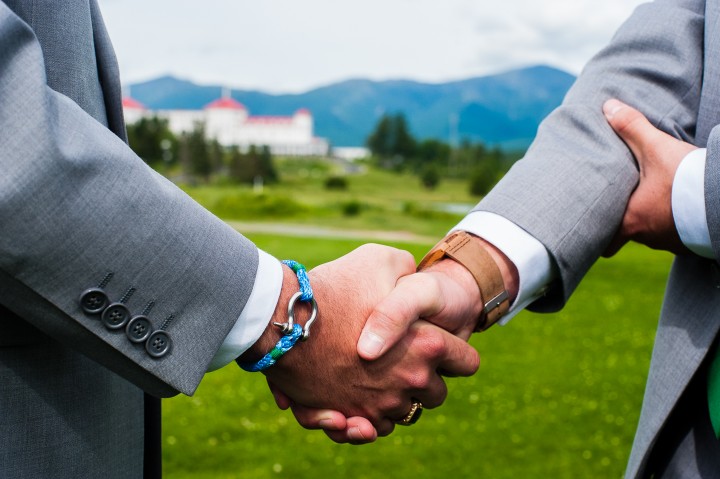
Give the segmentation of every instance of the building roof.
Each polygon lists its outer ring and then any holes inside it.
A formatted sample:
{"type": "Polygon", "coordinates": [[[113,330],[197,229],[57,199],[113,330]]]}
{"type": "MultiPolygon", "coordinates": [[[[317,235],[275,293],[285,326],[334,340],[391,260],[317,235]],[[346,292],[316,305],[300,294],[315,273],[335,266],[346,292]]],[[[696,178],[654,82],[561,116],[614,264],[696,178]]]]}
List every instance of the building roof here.
{"type": "Polygon", "coordinates": [[[146,109],[145,105],[144,105],[138,101],[130,97],[124,97],[122,100],[122,107],[125,109],[139,109],[144,110],[146,109]]]}
{"type": "Polygon", "coordinates": [[[223,97],[213,101],[205,106],[204,109],[225,109],[242,110],[246,110],[245,106],[239,102],[231,98],[227,97],[223,97]]]}

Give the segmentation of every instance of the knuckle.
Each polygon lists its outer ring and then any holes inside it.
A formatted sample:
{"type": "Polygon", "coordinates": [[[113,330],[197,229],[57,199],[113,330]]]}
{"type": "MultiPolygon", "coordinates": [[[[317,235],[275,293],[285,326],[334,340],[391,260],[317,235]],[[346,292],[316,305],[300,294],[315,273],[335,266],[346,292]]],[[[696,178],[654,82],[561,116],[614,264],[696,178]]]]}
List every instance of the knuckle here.
{"type": "Polygon", "coordinates": [[[423,287],[427,294],[433,297],[439,297],[441,290],[441,284],[439,279],[437,275],[433,274],[420,274],[423,279],[423,287]]]}
{"type": "Polygon", "coordinates": [[[447,350],[446,344],[444,338],[439,333],[439,331],[426,329],[421,335],[420,340],[421,341],[423,350],[428,358],[436,359],[445,355],[447,350]]]}
{"type": "Polygon", "coordinates": [[[400,251],[399,256],[400,261],[405,265],[410,267],[415,268],[415,259],[413,255],[409,252],[405,250],[398,250],[400,251]]]}
{"type": "Polygon", "coordinates": [[[396,248],[385,246],[385,258],[387,262],[396,273],[404,275],[415,272],[416,266],[414,256],[408,251],[396,248]]]}
{"type": "MultiPolygon", "coordinates": [[[[391,417],[402,415],[407,407],[407,402],[403,398],[401,394],[397,394],[389,398],[383,402],[382,410],[391,417]]],[[[377,423],[375,426],[377,427],[377,423]]]]}
{"type": "Polygon", "coordinates": [[[427,389],[430,385],[431,381],[431,376],[430,372],[426,369],[422,369],[409,376],[407,379],[408,386],[412,389],[419,390],[427,389]]]}

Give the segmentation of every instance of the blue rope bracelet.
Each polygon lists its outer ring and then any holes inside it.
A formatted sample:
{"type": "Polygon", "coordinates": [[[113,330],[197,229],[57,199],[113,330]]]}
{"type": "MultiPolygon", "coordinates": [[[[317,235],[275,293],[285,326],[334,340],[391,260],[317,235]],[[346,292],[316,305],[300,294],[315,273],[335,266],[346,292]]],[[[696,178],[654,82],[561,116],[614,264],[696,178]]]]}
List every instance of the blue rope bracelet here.
{"type": "Polygon", "coordinates": [[[305,267],[301,264],[292,260],[283,260],[282,263],[290,267],[297,276],[301,292],[300,301],[309,302],[313,299],[313,293],[307,273],[305,267]]]}
{"type": "Polygon", "coordinates": [[[246,371],[251,372],[258,372],[267,369],[276,363],[279,358],[289,351],[303,334],[303,329],[299,324],[295,324],[289,334],[284,334],[271,351],[255,363],[243,363],[238,361],[239,366],[246,371]]]}
{"type": "Polygon", "coordinates": [[[250,372],[256,372],[264,370],[275,364],[279,358],[285,354],[300,340],[305,341],[309,336],[309,331],[310,327],[317,317],[317,303],[315,302],[311,286],[304,266],[296,261],[288,260],[283,260],[282,263],[290,267],[297,276],[300,287],[300,291],[294,294],[288,305],[288,323],[272,323],[282,329],[283,335],[273,349],[255,363],[243,363],[238,361],[239,366],[243,369],[250,372]],[[312,313],[310,318],[304,327],[294,322],[294,306],[297,300],[305,302],[310,302],[312,306],[312,313]]]}

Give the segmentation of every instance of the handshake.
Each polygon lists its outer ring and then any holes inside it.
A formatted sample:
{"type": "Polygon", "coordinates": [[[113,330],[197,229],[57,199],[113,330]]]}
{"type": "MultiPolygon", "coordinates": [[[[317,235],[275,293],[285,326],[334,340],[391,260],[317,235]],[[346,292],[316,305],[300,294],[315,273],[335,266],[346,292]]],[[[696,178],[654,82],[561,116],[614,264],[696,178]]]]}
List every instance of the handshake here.
{"type": "MultiPolygon", "coordinates": [[[[448,392],[442,376],[468,376],[474,374],[479,365],[479,355],[466,342],[472,333],[492,325],[518,294],[519,274],[515,266],[502,252],[480,238],[466,233],[460,233],[449,248],[434,248],[417,270],[412,257],[408,252],[377,245],[365,245],[343,257],[313,269],[310,278],[319,308],[318,320],[312,323],[312,338],[289,351],[288,356],[264,372],[279,408],[291,408],[298,422],[306,428],[321,428],[336,442],[367,443],[392,432],[396,424],[411,424],[417,420],[422,409],[438,407],[444,400],[448,392]]],[[[604,112],[612,128],[629,147],[639,165],[640,181],[630,198],[619,228],[603,253],[612,257],[629,239],[678,254],[688,254],[676,228],[670,201],[674,175],[681,160],[697,148],[659,131],[638,111],[616,100],[604,104],[604,112]]],[[[262,337],[240,358],[240,362],[253,362],[271,350],[282,334],[275,326],[269,325],[262,337]]],[[[286,267],[281,295],[273,317],[273,322],[286,323],[288,314],[285,308],[298,283],[290,269],[286,267]]]]}
{"type": "MultiPolygon", "coordinates": [[[[422,263],[419,273],[409,252],[369,243],[340,258],[312,269],[308,274],[318,309],[318,313],[307,341],[300,341],[271,367],[263,371],[278,406],[282,409],[291,408],[299,424],[310,429],[322,429],[335,442],[367,443],[392,432],[396,424],[409,425],[419,419],[422,409],[440,406],[448,394],[443,376],[470,376],[479,368],[479,354],[466,343],[472,332],[491,325],[517,292],[517,273],[512,264],[501,252],[477,237],[462,232],[462,246],[473,253],[470,269],[438,251],[433,260],[422,263]],[[477,269],[493,271],[483,276],[500,287],[501,295],[491,297],[477,269]],[[479,264],[477,255],[486,260],[479,264]]],[[[288,322],[288,305],[298,288],[298,280],[290,268],[283,267],[283,287],[272,320],[259,340],[237,360],[243,364],[255,362],[272,349],[284,333],[277,325],[288,322]]],[[[307,325],[311,319],[310,307],[294,306],[295,322],[307,325]]]]}

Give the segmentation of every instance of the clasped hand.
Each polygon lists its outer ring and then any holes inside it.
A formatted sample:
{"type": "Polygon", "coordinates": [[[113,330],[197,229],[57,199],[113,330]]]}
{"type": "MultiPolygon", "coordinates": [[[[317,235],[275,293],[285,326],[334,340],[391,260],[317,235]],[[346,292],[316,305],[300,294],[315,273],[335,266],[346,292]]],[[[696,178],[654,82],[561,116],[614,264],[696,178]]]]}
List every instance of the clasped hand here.
{"type": "Polygon", "coordinates": [[[617,100],[611,99],[604,104],[603,110],[609,124],[630,150],[638,164],[639,172],[639,182],[630,198],[619,228],[611,243],[605,251],[604,256],[612,256],[626,243],[631,240],[644,244],[652,248],[665,250],[678,254],[686,254],[690,251],[682,244],[675,223],[672,210],[672,187],[675,174],[681,161],[697,147],[673,137],[653,126],[641,112],[617,100]]]}
{"type": "Polygon", "coordinates": [[[407,252],[379,245],[364,245],[341,258],[313,269],[309,275],[320,311],[309,340],[298,345],[265,373],[279,408],[291,407],[300,424],[309,428],[323,428],[334,441],[360,443],[373,441],[377,436],[391,433],[396,421],[406,416],[415,400],[427,408],[439,407],[448,393],[442,376],[467,376],[475,373],[479,365],[479,355],[466,341],[472,331],[479,307],[458,282],[439,282],[429,273],[413,274],[416,267],[413,257],[407,252]],[[369,340],[378,359],[369,361],[358,356],[357,344],[367,318],[380,315],[380,323],[398,318],[413,318],[391,328],[396,333],[377,344],[377,334],[369,340]],[[453,318],[453,323],[438,321],[445,329],[417,318],[434,316],[453,318]],[[382,314],[400,308],[403,314],[382,314]]]}

